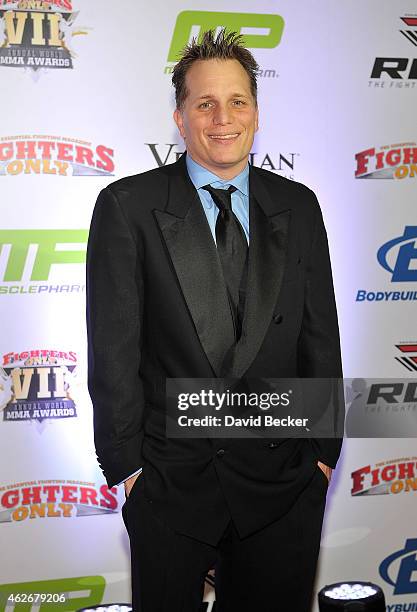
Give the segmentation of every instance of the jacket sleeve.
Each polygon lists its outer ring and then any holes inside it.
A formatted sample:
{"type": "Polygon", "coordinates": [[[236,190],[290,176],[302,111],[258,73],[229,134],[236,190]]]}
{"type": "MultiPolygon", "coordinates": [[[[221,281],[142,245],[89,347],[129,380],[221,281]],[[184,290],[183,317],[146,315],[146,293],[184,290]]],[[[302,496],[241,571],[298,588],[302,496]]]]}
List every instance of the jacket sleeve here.
{"type": "MultiPolygon", "coordinates": [[[[334,392],[333,404],[334,410],[333,421],[338,424],[335,430],[339,436],[343,429],[344,417],[344,403],[340,401],[340,386],[343,374],[342,369],[339,330],[327,236],[319,204],[315,195],[311,192],[313,198],[314,212],[315,217],[311,250],[306,269],[304,312],[298,346],[298,372],[300,377],[307,378],[326,378],[333,379],[332,384],[334,392]]],[[[313,438],[312,443],[318,459],[330,467],[335,467],[340,454],[343,438],[339,437],[313,438]]]]}
{"type": "Polygon", "coordinates": [[[139,374],[143,304],[143,283],[141,250],[117,198],[108,186],[100,192],[93,212],[87,248],[86,288],[87,304],[88,370],[88,388],[93,406],[94,442],[98,460],[109,487],[119,483],[143,465],[141,450],[143,434],[144,397],[142,384],[139,374]]]}

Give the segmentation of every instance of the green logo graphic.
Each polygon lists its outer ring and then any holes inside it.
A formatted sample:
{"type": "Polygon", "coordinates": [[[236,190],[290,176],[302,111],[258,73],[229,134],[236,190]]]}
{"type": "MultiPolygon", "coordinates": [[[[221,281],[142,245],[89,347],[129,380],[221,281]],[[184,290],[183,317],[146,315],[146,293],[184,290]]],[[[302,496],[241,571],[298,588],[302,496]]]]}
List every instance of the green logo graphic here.
{"type": "Polygon", "coordinates": [[[200,11],[184,11],[178,14],[168,56],[167,62],[176,62],[180,53],[185,45],[189,42],[190,36],[196,27],[199,28],[198,40],[200,40],[203,32],[208,29],[215,29],[219,27],[225,27],[230,30],[242,33],[245,46],[249,48],[275,48],[280,42],[284,27],[284,20],[280,15],[270,14],[244,13],[200,11]],[[253,28],[267,30],[267,33],[250,33],[242,32],[242,29],[246,30],[253,28]]]}
{"type": "Polygon", "coordinates": [[[72,611],[91,606],[99,605],[102,601],[106,582],[102,576],[87,576],[81,577],[6,584],[0,585],[0,612],[4,612],[7,608],[19,612],[29,612],[33,609],[44,611],[45,610],[72,611]]]}
{"type": "Polygon", "coordinates": [[[87,244],[88,230],[43,230],[0,230],[0,254],[5,245],[10,245],[10,251],[8,257],[3,279],[4,282],[15,281],[21,281],[28,257],[31,244],[37,246],[30,277],[31,281],[48,281],[50,271],[52,264],[85,263],[87,251],[67,248],[71,244],[87,244]]]}

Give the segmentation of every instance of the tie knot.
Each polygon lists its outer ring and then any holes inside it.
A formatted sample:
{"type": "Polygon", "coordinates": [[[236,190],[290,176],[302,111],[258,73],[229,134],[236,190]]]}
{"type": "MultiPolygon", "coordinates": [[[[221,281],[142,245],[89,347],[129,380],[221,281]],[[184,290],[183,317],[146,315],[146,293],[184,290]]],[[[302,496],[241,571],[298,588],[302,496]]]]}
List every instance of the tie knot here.
{"type": "Polygon", "coordinates": [[[214,202],[220,211],[225,210],[231,210],[231,194],[238,189],[232,185],[227,189],[218,189],[213,187],[209,185],[206,185],[202,188],[209,192],[214,202]]]}

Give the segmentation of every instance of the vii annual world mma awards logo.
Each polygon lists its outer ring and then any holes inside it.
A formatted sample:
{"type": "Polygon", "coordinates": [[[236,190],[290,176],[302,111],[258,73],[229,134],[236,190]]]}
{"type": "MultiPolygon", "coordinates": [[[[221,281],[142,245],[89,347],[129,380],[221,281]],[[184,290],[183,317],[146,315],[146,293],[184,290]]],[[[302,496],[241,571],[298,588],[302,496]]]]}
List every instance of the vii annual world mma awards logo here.
{"type": "Polygon", "coordinates": [[[42,68],[57,69],[73,69],[73,58],[77,55],[74,48],[74,37],[87,34],[89,28],[76,26],[75,22],[80,11],[73,11],[72,0],[50,0],[46,1],[36,0],[0,0],[0,67],[26,67],[36,71],[42,68]]]}
{"type": "Polygon", "coordinates": [[[42,349],[36,349],[17,352],[11,352],[3,355],[0,371],[0,410],[3,414],[2,421],[25,421],[36,420],[40,423],[46,419],[55,419],[77,417],[74,395],[77,381],[77,354],[72,351],[62,351],[42,349]]]}

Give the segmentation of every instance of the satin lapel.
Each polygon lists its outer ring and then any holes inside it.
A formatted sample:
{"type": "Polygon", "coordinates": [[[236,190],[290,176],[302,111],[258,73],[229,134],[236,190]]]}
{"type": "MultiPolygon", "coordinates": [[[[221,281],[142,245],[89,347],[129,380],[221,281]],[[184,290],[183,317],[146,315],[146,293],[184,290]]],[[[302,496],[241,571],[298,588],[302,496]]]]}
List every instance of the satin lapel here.
{"type": "Polygon", "coordinates": [[[238,343],[230,349],[220,375],[241,378],[256,356],[260,348],[271,320],[280,289],[285,268],[288,233],[291,212],[288,207],[287,203],[277,192],[277,202],[272,200],[261,179],[251,167],[250,176],[250,197],[249,226],[250,238],[246,300],[242,329],[242,335],[238,343]]]}
{"type": "Polygon", "coordinates": [[[170,183],[168,204],[165,211],[153,209],[154,215],[160,229],[185,300],[203,349],[213,369],[216,376],[220,376],[220,369],[225,355],[234,341],[234,332],[228,299],[220,262],[215,244],[197,192],[188,176],[184,157],[173,165],[173,170],[169,179],[170,183]]]}

